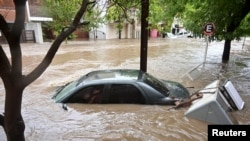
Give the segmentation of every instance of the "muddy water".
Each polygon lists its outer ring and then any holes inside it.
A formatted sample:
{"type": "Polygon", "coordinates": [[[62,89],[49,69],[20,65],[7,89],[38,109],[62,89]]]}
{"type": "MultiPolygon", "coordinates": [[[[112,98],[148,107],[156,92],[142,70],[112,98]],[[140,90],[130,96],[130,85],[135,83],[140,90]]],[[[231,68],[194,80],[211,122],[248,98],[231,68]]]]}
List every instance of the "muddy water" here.
{"type": "MultiPolygon", "coordinates": [[[[144,141],[169,141],[184,140],[188,141],[201,140],[207,140],[207,123],[188,118],[183,115],[188,108],[183,108],[176,110],[168,110],[171,106],[141,105],[100,105],[68,104],[68,111],[63,110],[61,104],[55,104],[51,98],[54,93],[55,87],[65,84],[92,70],[104,69],[127,68],[139,69],[140,44],[140,40],[101,40],[99,41],[88,41],[63,43],[51,65],[41,77],[28,87],[25,90],[23,98],[22,112],[26,125],[25,135],[27,141],[95,141],[129,141],[133,140],[144,141]]],[[[196,79],[192,80],[186,75],[194,67],[203,62],[205,53],[206,43],[201,39],[150,39],[148,51],[148,72],[160,78],[177,81],[182,83],[188,87],[194,87],[194,89],[189,89],[191,93],[205,86],[209,83],[217,79],[225,80],[230,79],[246,103],[244,109],[233,113],[236,117],[240,124],[250,124],[250,113],[248,104],[250,101],[250,84],[248,81],[250,77],[250,39],[247,39],[243,47],[243,41],[233,41],[232,47],[230,63],[225,65],[221,63],[221,56],[223,48],[223,42],[215,42],[209,43],[206,59],[206,64],[199,67],[196,79]]],[[[43,45],[33,44],[23,44],[23,55],[24,73],[28,73],[41,61],[43,56],[49,48],[50,43],[44,43],[43,45]]],[[[0,111],[4,110],[4,89],[1,81],[0,84],[0,111]]],[[[0,128],[0,141],[6,141],[2,128],[0,128]]],[[[7,47],[3,49],[8,53],[7,47]]]]}

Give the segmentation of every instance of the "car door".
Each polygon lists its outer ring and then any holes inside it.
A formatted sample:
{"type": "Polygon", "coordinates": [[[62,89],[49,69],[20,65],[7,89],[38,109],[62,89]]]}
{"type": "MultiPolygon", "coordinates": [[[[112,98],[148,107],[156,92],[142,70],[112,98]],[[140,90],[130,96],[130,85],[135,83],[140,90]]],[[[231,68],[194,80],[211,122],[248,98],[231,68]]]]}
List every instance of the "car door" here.
{"type": "Polygon", "coordinates": [[[66,103],[86,103],[97,104],[102,103],[102,98],[104,91],[104,85],[90,85],[92,86],[87,86],[82,88],[77,91],[70,97],[68,99],[66,103]]]}
{"type": "Polygon", "coordinates": [[[110,84],[108,94],[107,92],[107,97],[108,97],[106,102],[112,104],[145,104],[145,99],[143,94],[142,94],[138,88],[131,84],[110,84]]]}

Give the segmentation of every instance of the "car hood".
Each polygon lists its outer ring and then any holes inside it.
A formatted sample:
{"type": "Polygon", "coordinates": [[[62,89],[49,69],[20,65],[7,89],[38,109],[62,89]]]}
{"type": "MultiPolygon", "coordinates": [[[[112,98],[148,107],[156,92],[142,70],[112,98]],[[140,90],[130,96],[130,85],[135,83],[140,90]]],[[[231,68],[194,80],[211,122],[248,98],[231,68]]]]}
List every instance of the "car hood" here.
{"type": "Polygon", "coordinates": [[[181,84],[177,82],[167,80],[163,80],[163,81],[166,85],[170,92],[169,95],[169,97],[176,98],[188,98],[189,96],[190,95],[188,90],[181,84]]]}

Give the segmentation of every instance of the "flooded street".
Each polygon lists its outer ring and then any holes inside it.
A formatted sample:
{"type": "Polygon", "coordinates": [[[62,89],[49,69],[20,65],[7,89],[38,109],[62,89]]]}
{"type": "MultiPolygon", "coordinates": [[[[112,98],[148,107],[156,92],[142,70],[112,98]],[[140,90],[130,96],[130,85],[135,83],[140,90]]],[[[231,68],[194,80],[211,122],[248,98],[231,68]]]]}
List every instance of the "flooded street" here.
{"type": "MultiPolygon", "coordinates": [[[[54,94],[56,87],[63,85],[91,71],[101,69],[115,69],[119,68],[134,69],[140,69],[140,40],[123,39],[121,40],[110,40],[84,41],[63,43],[52,63],[42,76],[25,89],[23,98],[22,111],[23,117],[26,125],[25,134],[27,141],[133,141],[194,141],[207,141],[207,127],[208,123],[185,117],[184,114],[188,107],[175,110],[168,110],[170,106],[120,104],[120,105],[111,104],[103,105],[73,104],[68,104],[68,111],[63,110],[61,104],[55,103],[51,98],[54,94]]],[[[190,89],[190,93],[202,88],[217,79],[225,80],[230,79],[245,102],[244,109],[233,113],[240,124],[250,124],[250,86],[250,39],[232,42],[230,60],[227,65],[222,64],[221,60],[224,42],[212,42],[208,44],[208,48],[205,64],[196,69],[200,72],[196,79],[192,80],[186,75],[193,68],[203,62],[205,53],[206,43],[203,39],[176,39],[161,38],[157,39],[150,39],[148,45],[148,55],[147,72],[159,78],[176,81],[181,83],[187,87],[195,87],[190,89]]],[[[37,44],[23,44],[22,48],[23,54],[23,73],[28,73],[38,65],[50,47],[50,43],[45,43],[41,45],[37,44]]],[[[4,111],[4,87],[0,80],[0,112],[4,111]]],[[[3,129],[0,127],[0,141],[6,141],[3,129]]],[[[4,49],[8,54],[8,49],[5,44],[4,49]]]]}

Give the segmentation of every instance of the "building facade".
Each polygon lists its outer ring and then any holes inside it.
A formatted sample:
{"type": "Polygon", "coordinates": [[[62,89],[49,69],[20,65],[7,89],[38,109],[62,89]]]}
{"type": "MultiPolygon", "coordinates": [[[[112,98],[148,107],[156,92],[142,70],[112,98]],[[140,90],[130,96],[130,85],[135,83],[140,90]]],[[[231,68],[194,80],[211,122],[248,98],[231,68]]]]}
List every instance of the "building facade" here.
{"type": "MultiPolygon", "coordinates": [[[[77,40],[84,40],[93,39],[97,40],[102,39],[121,39],[136,38],[140,38],[140,22],[136,19],[135,14],[136,10],[132,9],[131,8],[129,16],[133,21],[132,23],[126,22],[122,23],[122,28],[119,32],[116,27],[118,23],[114,22],[107,23],[103,24],[100,24],[98,28],[93,29],[87,33],[79,30],[73,33],[76,34],[77,40]]],[[[21,42],[27,42],[44,43],[44,36],[52,39],[56,37],[52,35],[51,31],[47,31],[47,30],[42,28],[42,24],[46,22],[50,22],[54,20],[46,15],[41,6],[43,0],[27,0],[26,9],[26,19],[23,34],[21,38],[21,42]]],[[[13,1],[7,0],[0,0],[0,14],[2,14],[10,27],[14,23],[15,17],[15,12],[14,5],[13,1]]],[[[97,0],[96,8],[104,9],[103,10],[100,16],[104,17],[106,13],[108,2],[108,0],[97,0]]],[[[5,43],[6,41],[4,36],[0,33],[0,42],[5,43]]]]}
{"type": "MultiPolygon", "coordinates": [[[[40,6],[41,4],[41,0],[28,0],[26,6],[26,12],[27,12],[26,16],[25,25],[23,33],[21,37],[21,42],[28,42],[43,43],[43,36],[42,27],[41,23],[43,22],[52,21],[52,18],[47,17],[43,15],[40,14],[44,12],[41,12],[41,9],[42,10],[40,6]]],[[[9,26],[12,26],[13,22],[14,24],[15,16],[15,10],[13,1],[7,0],[0,0],[0,14],[4,16],[5,19],[9,26]]],[[[0,40],[0,41],[5,43],[6,42],[5,38],[1,33],[0,40]]]]}
{"type": "MultiPolygon", "coordinates": [[[[102,24],[96,29],[90,31],[89,34],[89,38],[92,39],[123,39],[140,38],[140,32],[141,28],[140,22],[136,17],[136,9],[132,9],[131,7],[128,12],[128,18],[129,18],[134,22],[128,23],[130,22],[123,22],[121,31],[120,32],[117,28],[118,23],[116,22],[111,22],[103,24],[102,24]]],[[[96,8],[101,9],[102,9],[102,14],[99,16],[105,16],[107,9],[107,8],[110,4],[108,0],[97,0],[96,8]]]]}

